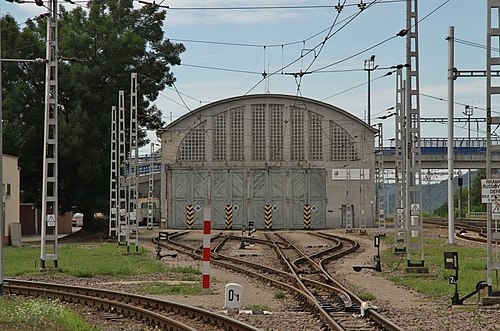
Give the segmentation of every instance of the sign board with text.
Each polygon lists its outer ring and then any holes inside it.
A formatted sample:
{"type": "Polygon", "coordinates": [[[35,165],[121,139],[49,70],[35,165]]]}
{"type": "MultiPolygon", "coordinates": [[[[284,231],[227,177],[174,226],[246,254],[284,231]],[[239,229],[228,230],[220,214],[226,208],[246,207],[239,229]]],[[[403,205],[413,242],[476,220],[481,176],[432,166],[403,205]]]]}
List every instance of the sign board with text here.
{"type": "Polygon", "coordinates": [[[481,197],[482,203],[491,203],[495,201],[500,201],[500,179],[482,179],[481,182],[481,197]]]}

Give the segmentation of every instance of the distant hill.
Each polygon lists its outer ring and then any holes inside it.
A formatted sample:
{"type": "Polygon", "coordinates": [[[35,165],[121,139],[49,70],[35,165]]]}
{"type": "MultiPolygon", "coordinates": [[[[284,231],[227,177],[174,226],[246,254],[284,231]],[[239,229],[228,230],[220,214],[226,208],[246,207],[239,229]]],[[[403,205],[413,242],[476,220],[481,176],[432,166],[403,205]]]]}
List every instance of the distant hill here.
{"type": "MultiPolygon", "coordinates": [[[[430,212],[435,210],[443,204],[448,201],[448,180],[447,178],[437,183],[431,184],[424,184],[422,187],[422,203],[423,205],[421,210],[430,212]]],[[[387,190],[385,200],[387,200],[387,193],[389,198],[389,214],[393,214],[394,210],[394,202],[395,184],[386,184],[387,190]]],[[[454,192],[459,189],[458,182],[458,177],[456,176],[453,180],[453,188],[454,192]]],[[[468,175],[462,176],[463,180],[463,188],[466,188],[468,184],[468,175]]],[[[475,176],[475,172],[471,172],[471,182],[475,176]]],[[[387,207],[387,201],[386,204],[387,207]]]]}

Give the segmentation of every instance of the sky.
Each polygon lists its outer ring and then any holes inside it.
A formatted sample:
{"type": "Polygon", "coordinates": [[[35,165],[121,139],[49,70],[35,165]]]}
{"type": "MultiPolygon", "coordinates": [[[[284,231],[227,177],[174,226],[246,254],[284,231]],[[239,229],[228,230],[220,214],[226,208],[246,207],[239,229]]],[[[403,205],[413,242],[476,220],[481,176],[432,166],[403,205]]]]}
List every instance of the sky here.
{"type": "MultiPolygon", "coordinates": [[[[367,8],[359,10],[360,0],[340,0],[345,5],[339,13],[333,6],[339,4],[339,0],[207,0],[202,1],[178,0],[155,0],[163,6],[169,6],[164,27],[165,38],[185,44],[186,50],[181,56],[182,64],[171,68],[176,78],[175,86],[165,89],[155,102],[162,111],[163,120],[167,123],[203,105],[233,96],[261,93],[277,93],[301,96],[322,101],[339,107],[366,121],[368,73],[363,70],[365,61],[375,55],[375,64],[379,67],[371,73],[371,124],[383,123],[385,146],[394,136],[394,116],[384,120],[377,118],[391,113],[395,102],[396,75],[385,76],[392,66],[405,63],[406,54],[405,38],[394,36],[406,26],[406,0],[363,0],[367,8]],[[241,9],[265,5],[265,9],[241,9]],[[300,78],[296,73],[307,72],[300,78]]],[[[422,118],[447,118],[447,103],[448,31],[450,26],[455,26],[455,66],[459,70],[485,70],[485,57],[487,0],[418,0],[419,26],[420,110],[422,118]]],[[[464,117],[465,104],[473,107],[473,118],[485,118],[485,78],[458,78],[455,82],[455,117],[464,117]]],[[[0,1],[0,14],[12,13],[19,23],[46,11],[32,3],[19,4],[0,1]]],[[[447,137],[447,123],[421,123],[421,137],[447,137]]],[[[455,137],[468,137],[467,123],[455,123],[455,137]]],[[[471,127],[471,137],[485,137],[484,127],[478,130],[474,123],[471,127]]],[[[137,2],[136,6],[145,5],[137,2]]]]}

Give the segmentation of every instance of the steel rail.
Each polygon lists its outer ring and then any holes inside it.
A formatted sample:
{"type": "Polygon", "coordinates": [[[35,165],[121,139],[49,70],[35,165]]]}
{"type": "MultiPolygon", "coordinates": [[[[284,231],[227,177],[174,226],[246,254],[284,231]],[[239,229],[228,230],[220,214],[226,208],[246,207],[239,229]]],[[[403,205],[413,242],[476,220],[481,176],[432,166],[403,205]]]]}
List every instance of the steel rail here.
{"type": "MultiPolygon", "coordinates": [[[[338,240],[342,240],[348,242],[352,246],[346,250],[327,257],[322,259],[319,263],[322,269],[328,276],[330,281],[340,288],[346,291],[350,295],[351,299],[354,299],[358,305],[361,305],[363,301],[353,292],[348,289],[340,283],[336,281],[326,269],[326,264],[333,260],[338,259],[343,256],[352,252],[353,252],[359,248],[359,243],[356,241],[348,238],[344,238],[330,234],[324,233],[312,233],[315,235],[325,238],[332,238],[338,240]]],[[[368,309],[367,313],[369,317],[377,323],[382,326],[389,331],[400,331],[403,329],[398,326],[384,316],[378,312],[372,309],[368,309]]]]}
{"type": "Polygon", "coordinates": [[[83,304],[105,310],[112,311],[117,314],[122,314],[129,317],[135,317],[140,319],[150,326],[157,326],[166,330],[195,331],[198,330],[168,317],[162,315],[139,307],[133,306],[129,304],[91,296],[55,290],[50,288],[15,285],[10,284],[7,289],[11,293],[26,296],[37,297],[54,298],[66,302],[83,304]]]}
{"type": "MultiPolygon", "coordinates": [[[[284,263],[289,265],[289,269],[294,271],[291,273],[275,269],[269,267],[232,257],[226,256],[216,252],[217,260],[212,260],[213,263],[221,266],[256,278],[270,283],[280,288],[296,293],[312,307],[320,316],[323,322],[328,325],[331,329],[342,331],[344,330],[321,306],[313,295],[302,282],[308,282],[320,288],[335,292],[344,302],[345,306],[348,310],[353,308],[352,300],[348,298],[351,296],[358,304],[363,301],[335,280],[325,271],[321,263],[317,269],[323,271],[328,274],[328,282],[331,279],[336,286],[331,286],[294,274],[295,268],[288,262],[286,257],[282,254],[284,263]],[[276,276],[285,277],[288,283],[276,280],[260,273],[255,272],[241,266],[246,265],[266,272],[276,276]],[[237,265],[221,261],[221,258],[239,264],[237,265]],[[288,285],[291,281],[294,285],[288,285]]],[[[347,249],[321,260],[322,264],[333,259],[337,259],[358,249],[359,245],[356,241],[346,238],[324,233],[312,233],[326,239],[338,241],[336,248],[329,248],[323,251],[304,258],[306,260],[310,260],[311,256],[315,258],[331,253],[344,245],[341,241],[347,241],[352,246],[347,249]]],[[[392,331],[401,331],[402,329],[372,309],[368,309],[367,314],[373,321],[387,330],[392,331]]],[[[268,237],[268,239],[260,242],[269,245],[274,242],[280,243],[272,246],[276,250],[281,250],[276,247],[278,246],[289,248],[293,245],[284,241],[281,237],[282,242],[274,241],[268,237]]],[[[168,245],[169,248],[182,247],[187,251],[192,251],[192,247],[171,240],[171,237],[166,237],[173,246],[168,245]]],[[[240,240],[242,237],[232,236],[228,236],[234,240],[240,240]]],[[[201,258],[198,254],[188,254],[197,259],[201,258]]],[[[301,260],[301,258],[295,260],[301,260]]]]}
{"type": "MultiPolygon", "coordinates": [[[[307,294],[309,298],[308,302],[312,303],[313,306],[319,315],[323,322],[327,324],[332,330],[340,331],[344,330],[328,313],[321,305],[313,294],[302,281],[296,272],[295,269],[280,248],[276,244],[275,249],[281,258],[282,261],[287,265],[289,269],[294,275],[297,280],[297,284],[300,286],[302,291],[307,294]]],[[[274,234],[283,241],[285,239],[281,236],[274,234]]],[[[289,242],[290,247],[296,249],[294,245],[289,242]]],[[[271,240],[269,234],[266,234],[267,239],[271,240]]]]}
{"type": "Polygon", "coordinates": [[[48,292],[61,293],[64,297],[73,296],[81,296],[101,300],[110,300],[117,303],[135,304],[137,308],[145,310],[146,309],[137,307],[138,306],[163,310],[172,312],[184,316],[199,316],[202,321],[212,325],[218,325],[228,330],[241,330],[256,331],[258,329],[250,325],[225,316],[196,307],[170,301],[133,294],[108,290],[50,283],[35,282],[12,279],[6,279],[7,286],[6,290],[13,289],[17,287],[33,289],[42,293],[48,292]]]}
{"type": "MultiPolygon", "coordinates": [[[[312,235],[327,239],[334,239],[336,242],[343,241],[347,242],[352,246],[347,249],[321,259],[319,262],[320,269],[330,283],[331,282],[336,285],[333,287],[314,280],[303,277],[303,281],[312,283],[316,286],[327,290],[331,288],[335,290],[337,295],[342,298],[347,309],[352,309],[354,305],[351,300],[354,300],[359,307],[363,302],[358,296],[332,277],[330,273],[326,270],[325,265],[330,261],[339,258],[355,251],[359,248],[359,243],[354,240],[320,232],[321,233],[309,233],[312,235]]],[[[400,331],[403,329],[373,309],[368,309],[367,311],[368,317],[385,329],[391,331],[400,331]]],[[[317,256],[322,256],[323,254],[316,253],[308,257],[317,256]]],[[[337,244],[337,247],[342,248],[344,244],[337,244]]],[[[318,265],[315,262],[314,265],[318,265]]]]}

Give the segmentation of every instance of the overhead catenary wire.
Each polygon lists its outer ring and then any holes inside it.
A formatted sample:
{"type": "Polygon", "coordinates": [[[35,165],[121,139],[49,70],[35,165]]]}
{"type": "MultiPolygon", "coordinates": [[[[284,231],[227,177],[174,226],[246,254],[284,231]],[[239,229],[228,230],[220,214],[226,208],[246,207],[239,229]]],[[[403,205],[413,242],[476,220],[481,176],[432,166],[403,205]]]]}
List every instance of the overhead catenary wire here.
{"type": "MultiPolygon", "coordinates": [[[[282,66],[278,70],[272,71],[268,73],[252,86],[244,95],[246,95],[256,88],[261,83],[266,79],[274,75],[279,74],[283,74],[285,69],[296,63],[300,60],[302,60],[305,54],[301,54],[301,56],[294,60],[286,64],[282,62],[282,66]]],[[[331,64],[326,67],[315,69],[315,72],[327,71],[323,69],[325,69],[348,60],[363,53],[372,49],[386,42],[399,36],[397,33],[396,35],[386,39],[368,48],[349,57],[336,62],[331,64]]],[[[442,3],[433,10],[422,19],[418,22],[420,22],[429,17],[439,9],[449,2],[449,0],[442,3]]],[[[245,46],[258,47],[264,47],[262,46],[270,47],[269,45],[247,44],[245,46]]],[[[260,73],[250,71],[246,72],[242,69],[241,73],[256,74],[263,75],[260,73]]],[[[319,49],[324,44],[324,40],[316,46],[319,49]]],[[[277,47],[281,47],[283,49],[283,44],[276,44],[277,47]]],[[[234,45],[240,45],[244,43],[237,43],[234,45]]],[[[297,95],[301,95],[300,91],[298,91],[297,95]]],[[[364,83],[359,85],[361,86],[367,84],[364,83]]],[[[174,38],[169,39],[174,41],[174,38]]],[[[297,88],[300,89],[300,84],[297,88]]],[[[381,0],[380,3],[384,3],[381,0]]],[[[204,68],[208,68],[206,65],[204,68]]],[[[233,72],[237,72],[236,70],[233,72]]],[[[215,69],[218,70],[219,68],[215,69]]]]}

